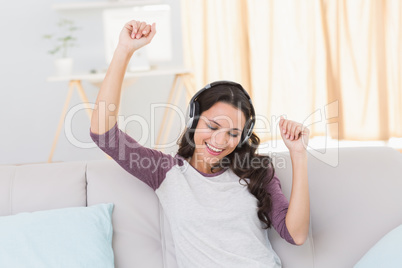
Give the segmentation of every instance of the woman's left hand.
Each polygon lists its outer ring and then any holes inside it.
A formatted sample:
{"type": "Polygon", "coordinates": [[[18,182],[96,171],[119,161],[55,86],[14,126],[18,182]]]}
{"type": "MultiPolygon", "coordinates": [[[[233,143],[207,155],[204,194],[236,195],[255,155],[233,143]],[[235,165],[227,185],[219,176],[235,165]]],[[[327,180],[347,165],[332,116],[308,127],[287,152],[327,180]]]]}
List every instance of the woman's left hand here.
{"type": "Polygon", "coordinates": [[[302,124],[297,122],[285,119],[281,116],[279,124],[281,135],[284,142],[290,153],[301,153],[306,152],[307,147],[309,139],[309,135],[310,133],[309,129],[302,124]]]}

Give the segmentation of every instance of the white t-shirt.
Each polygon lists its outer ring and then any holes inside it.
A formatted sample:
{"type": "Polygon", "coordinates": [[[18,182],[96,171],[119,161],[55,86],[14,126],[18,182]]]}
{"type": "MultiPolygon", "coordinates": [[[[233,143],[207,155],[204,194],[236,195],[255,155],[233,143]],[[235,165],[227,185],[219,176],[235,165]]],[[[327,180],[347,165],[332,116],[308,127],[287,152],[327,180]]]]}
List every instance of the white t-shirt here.
{"type": "MultiPolygon", "coordinates": [[[[117,123],[109,131],[101,135],[90,132],[90,136],[100,149],[109,155],[128,172],[148,185],[154,190],[170,223],[175,249],[178,266],[182,268],[228,267],[235,268],[256,268],[281,267],[281,262],[278,256],[272,248],[263,224],[259,219],[257,213],[257,198],[249,192],[245,182],[239,181],[239,177],[230,169],[224,169],[214,174],[207,174],[197,170],[178,154],[174,156],[152,149],[144,147],[127,134],[119,129],[117,123]]],[[[288,207],[288,201],[282,192],[279,180],[275,175],[272,180],[266,186],[266,190],[270,192],[272,200],[272,210],[268,213],[273,226],[284,239],[290,243],[295,244],[286,227],[285,219],[288,207]]]]}

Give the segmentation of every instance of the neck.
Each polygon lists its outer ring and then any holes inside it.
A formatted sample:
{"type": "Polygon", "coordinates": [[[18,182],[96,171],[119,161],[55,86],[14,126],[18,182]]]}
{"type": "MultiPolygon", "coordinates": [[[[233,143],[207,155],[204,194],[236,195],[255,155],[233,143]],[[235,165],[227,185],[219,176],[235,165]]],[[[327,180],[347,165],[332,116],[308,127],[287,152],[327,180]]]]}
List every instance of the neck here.
{"type": "Polygon", "coordinates": [[[191,157],[189,161],[188,161],[190,165],[199,171],[204,172],[202,173],[212,174],[218,172],[222,170],[222,168],[216,168],[211,171],[211,165],[210,165],[203,161],[198,161],[194,158],[196,157],[191,157]]]}

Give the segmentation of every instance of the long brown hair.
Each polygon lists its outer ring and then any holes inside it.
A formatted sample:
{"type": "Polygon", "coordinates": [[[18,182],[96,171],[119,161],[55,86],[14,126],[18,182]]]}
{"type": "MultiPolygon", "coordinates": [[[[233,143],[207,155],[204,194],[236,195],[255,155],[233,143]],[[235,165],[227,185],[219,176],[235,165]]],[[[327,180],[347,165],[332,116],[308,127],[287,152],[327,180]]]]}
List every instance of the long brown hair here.
{"type": "MultiPolygon", "coordinates": [[[[253,132],[248,141],[244,143],[241,147],[237,147],[233,152],[223,158],[211,168],[211,172],[217,168],[230,168],[240,178],[239,181],[243,180],[247,185],[249,192],[257,198],[258,202],[258,218],[267,225],[262,228],[266,229],[271,227],[271,220],[268,215],[272,208],[271,199],[271,195],[265,190],[267,185],[273,179],[275,170],[270,156],[257,154],[256,151],[260,143],[260,138],[253,132]],[[256,166],[249,163],[260,163],[256,166]],[[249,182],[244,179],[248,178],[249,182]],[[240,160],[243,164],[239,163],[240,160]]],[[[195,118],[195,125],[197,125],[199,117],[202,113],[210,108],[217,102],[223,102],[229,104],[238,109],[240,108],[244,115],[247,123],[251,118],[251,105],[244,93],[239,88],[229,85],[218,85],[208,90],[204,91],[198,96],[199,110],[198,118],[195,118]]],[[[177,143],[179,145],[178,154],[186,159],[191,158],[195,152],[194,134],[195,130],[186,128],[181,135],[177,143]]]]}

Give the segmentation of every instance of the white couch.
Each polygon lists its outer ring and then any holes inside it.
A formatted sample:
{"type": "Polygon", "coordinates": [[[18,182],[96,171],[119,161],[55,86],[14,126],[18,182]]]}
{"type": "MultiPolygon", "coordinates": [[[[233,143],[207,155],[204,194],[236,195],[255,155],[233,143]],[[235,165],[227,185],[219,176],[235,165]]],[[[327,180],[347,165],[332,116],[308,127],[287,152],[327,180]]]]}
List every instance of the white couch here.
{"type": "MultiPolygon", "coordinates": [[[[309,153],[308,169],[311,201],[311,226],[309,238],[303,246],[296,246],[286,243],[272,228],[267,232],[274,249],[280,257],[285,268],[312,268],[351,267],[386,233],[402,223],[402,154],[394,149],[382,147],[327,149],[325,155],[340,160],[335,168],[309,153]]],[[[15,166],[0,166],[0,216],[50,209],[91,205],[110,202],[115,204],[113,215],[113,246],[116,267],[167,268],[176,268],[174,245],[168,223],[154,191],[141,181],[136,179],[112,160],[99,160],[15,166]]],[[[289,198],[291,189],[292,171],[288,152],[275,155],[277,176],[281,179],[283,193],[289,198]],[[279,159],[284,162],[279,165],[279,159]]]]}

